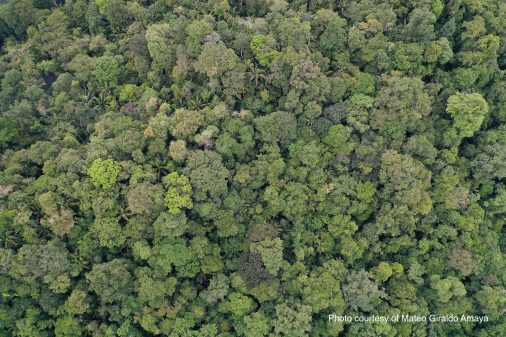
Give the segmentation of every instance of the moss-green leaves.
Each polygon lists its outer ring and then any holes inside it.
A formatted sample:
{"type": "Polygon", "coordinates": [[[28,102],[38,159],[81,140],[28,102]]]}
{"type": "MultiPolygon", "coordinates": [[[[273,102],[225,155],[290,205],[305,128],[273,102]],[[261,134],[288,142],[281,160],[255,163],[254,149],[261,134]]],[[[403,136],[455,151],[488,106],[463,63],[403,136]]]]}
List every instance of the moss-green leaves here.
{"type": "Polygon", "coordinates": [[[93,161],[92,165],[88,168],[87,172],[91,179],[92,184],[97,188],[101,188],[106,190],[112,187],[116,182],[119,175],[121,171],[121,167],[118,162],[111,159],[102,159],[100,158],[93,161]]]}
{"type": "Polygon", "coordinates": [[[473,93],[469,94],[463,93],[458,93],[449,97],[446,110],[454,119],[454,126],[462,137],[471,137],[480,127],[483,122],[485,117],[488,112],[488,105],[484,98],[478,93],[473,93]]]}
{"type": "Polygon", "coordinates": [[[167,186],[167,191],[165,195],[165,200],[170,214],[178,214],[183,208],[187,208],[191,209],[193,206],[190,196],[192,191],[192,188],[187,177],[183,175],[179,175],[177,172],[172,172],[164,178],[164,181],[167,186]]]}

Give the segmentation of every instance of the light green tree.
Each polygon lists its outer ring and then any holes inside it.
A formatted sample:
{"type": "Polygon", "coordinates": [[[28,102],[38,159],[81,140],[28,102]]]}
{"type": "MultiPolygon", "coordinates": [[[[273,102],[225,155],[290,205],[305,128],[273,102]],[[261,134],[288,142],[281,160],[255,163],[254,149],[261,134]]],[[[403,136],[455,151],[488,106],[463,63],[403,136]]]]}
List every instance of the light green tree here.
{"type": "Polygon", "coordinates": [[[117,162],[112,159],[103,159],[99,158],[94,160],[92,164],[88,169],[87,172],[91,179],[92,184],[97,188],[101,188],[106,190],[112,187],[116,182],[119,175],[121,171],[121,167],[118,162],[117,162]]]}
{"type": "Polygon", "coordinates": [[[443,280],[439,275],[433,275],[429,278],[431,283],[430,285],[432,289],[436,290],[437,294],[437,300],[443,303],[447,303],[452,297],[460,297],[466,295],[466,289],[461,281],[457,277],[449,276],[443,280]]]}
{"type": "Polygon", "coordinates": [[[187,208],[191,209],[193,206],[190,195],[192,191],[192,188],[187,177],[179,174],[175,172],[172,172],[164,178],[164,182],[167,187],[167,191],[165,195],[165,200],[167,204],[168,210],[170,214],[178,214],[183,208],[187,208]]]}
{"type": "Polygon", "coordinates": [[[448,99],[446,110],[454,119],[454,126],[462,137],[470,137],[477,131],[478,131],[488,112],[488,105],[484,98],[478,93],[458,93],[451,96],[448,99]]]}

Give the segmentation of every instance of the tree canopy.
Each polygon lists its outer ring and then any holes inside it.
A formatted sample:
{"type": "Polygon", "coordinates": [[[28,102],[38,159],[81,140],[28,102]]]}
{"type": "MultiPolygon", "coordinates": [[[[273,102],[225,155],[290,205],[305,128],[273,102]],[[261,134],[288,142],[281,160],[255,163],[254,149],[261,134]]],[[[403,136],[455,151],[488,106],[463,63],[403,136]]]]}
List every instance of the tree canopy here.
{"type": "Polygon", "coordinates": [[[338,337],[501,337],[506,336],[506,2],[489,0],[240,0],[0,0],[0,337],[154,337],[338,337]],[[487,316],[488,321],[334,322],[328,316],[426,316],[430,315],[487,316]]]}

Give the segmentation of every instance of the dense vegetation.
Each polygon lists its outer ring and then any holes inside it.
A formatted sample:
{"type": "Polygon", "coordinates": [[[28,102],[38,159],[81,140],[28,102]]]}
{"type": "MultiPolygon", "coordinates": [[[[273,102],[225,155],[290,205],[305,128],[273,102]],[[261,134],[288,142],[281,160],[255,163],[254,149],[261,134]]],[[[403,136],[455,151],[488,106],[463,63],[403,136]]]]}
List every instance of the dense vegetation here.
{"type": "Polygon", "coordinates": [[[493,0],[201,0],[32,0],[9,0],[0,5],[0,336],[117,336],[230,337],[377,336],[434,337],[445,336],[506,337],[506,129],[506,2],[493,0]],[[327,315],[487,315],[490,322],[329,324],[327,315]]]}

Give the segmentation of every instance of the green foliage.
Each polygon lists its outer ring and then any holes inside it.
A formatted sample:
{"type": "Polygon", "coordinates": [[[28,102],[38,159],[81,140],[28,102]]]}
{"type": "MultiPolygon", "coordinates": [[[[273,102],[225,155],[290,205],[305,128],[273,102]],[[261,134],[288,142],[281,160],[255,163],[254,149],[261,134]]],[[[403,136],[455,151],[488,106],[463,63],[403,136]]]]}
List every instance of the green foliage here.
{"type": "Polygon", "coordinates": [[[224,45],[208,42],[204,46],[202,51],[194,65],[196,71],[205,74],[210,78],[221,76],[224,73],[233,69],[238,61],[238,58],[232,49],[227,49],[224,45]]]}
{"type": "Polygon", "coordinates": [[[85,292],[81,290],[75,289],[69,296],[66,301],[64,307],[67,312],[72,315],[79,315],[87,312],[90,307],[89,301],[85,292]]]}
{"type": "Polygon", "coordinates": [[[153,247],[151,251],[151,255],[148,259],[148,262],[151,267],[160,272],[164,275],[166,275],[171,271],[173,266],[180,267],[186,264],[190,260],[192,256],[191,252],[186,245],[185,241],[181,239],[175,239],[170,241],[162,243],[158,245],[153,247]]]}
{"type": "Polygon", "coordinates": [[[430,113],[431,109],[432,100],[425,89],[425,83],[417,78],[392,76],[384,79],[383,85],[375,101],[375,107],[372,111],[371,118],[371,123],[372,127],[380,130],[380,133],[388,135],[395,139],[402,138],[406,132],[415,128],[419,120],[430,113]]]}
{"type": "Polygon", "coordinates": [[[128,261],[121,259],[114,259],[112,261],[95,265],[91,271],[86,274],[86,278],[90,283],[90,290],[94,291],[98,296],[102,303],[112,303],[126,299],[131,291],[132,283],[132,276],[129,271],[130,267],[128,261]]]}
{"type": "Polygon", "coordinates": [[[457,297],[466,295],[466,290],[464,286],[461,281],[454,277],[450,276],[442,280],[439,275],[432,275],[430,279],[431,283],[431,288],[437,291],[437,296],[439,302],[446,303],[453,297],[457,297]]]}
{"type": "Polygon", "coordinates": [[[275,50],[275,46],[276,40],[271,36],[267,36],[260,34],[256,34],[251,37],[250,47],[254,54],[256,59],[260,65],[265,66],[269,65],[273,60],[281,55],[281,53],[275,50]]]}
{"type": "Polygon", "coordinates": [[[393,272],[391,266],[387,263],[382,261],[378,266],[374,267],[371,271],[375,278],[376,279],[381,282],[385,282],[391,276],[392,276],[393,272]]]}
{"type": "Polygon", "coordinates": [[[352,151],[355,144],[349,141],[350,136],[352,131],[352,129],[343,125],[334,125],[329,128],[327,135],[323,139],[324,143],[332,147],[333,151],[343,153],[348,153],[352,151]]]}
{"type": "Polygon", "coordinates": [[[120,72],[118,64],[115,58],[110,56],[103,56],[98,58],[96,62],[96,67],[93,72],[93,74],[96,78],[101,89],[107,90],[111,90],[115,89],[118,83],[120,72]]]}
{"type": "Polygon", "coordinates": [[[260,134],[260,140],[266,142],[278,142],[282,145],[286,145],[296,138],[296,120],[292,113],[277,111],[265,116],[262,116],[255,119],[255,124],[260,134]]]}
{"type": "Polygon", "coordinates": [[[185,175],[180,175],[176,172],[172,172],[163,179],[164,182],[167,187],[167,191],[165,195],[165,200],[170,214],[178,214],[184,208],[189,208],[191,209],[193,205],[190,196],[192,191],[192,187],[189,183],[189,179],[185,175]]]}
{"type": "Polygon", "coordinates": [[[311,326],[311,310],[309,306],[297,304],[296,306],[284,304],[277,304],[275,308],[276,314],[274,322],[273,320],[274,331],[281,336],[303,337],[307,336],[311,326]]]}
{"type": "Polygon", "coordinates": [[[173,136],[179,139],[189,139],[190,137],[195,135],[198,130],[202,125],[204,121],[204,115],[199,111],[192,111],[185,109],[178,109],[169,117],[169,130],[173,136]]]}
{"type": "Polygon", "coordinates": [[[336,313],[341,313],[345,306],[339,278],[339,275],[342,271],[342,265],[337,261],[331,261],[326,263],[323,268],[313,272],[309,275],[301,275],[294,281],[294,286],[299,287],[302,295],[302,301],[304,305],[309,305],[314,313],[318,313],[325,310],[330,309],[336,313]]]}
{"type": "Polygon", "coordinates": [[[232,317],[237,319],[242,317],[251,312],[254,305],[254,301],[249,297],[237,292],[233,292],[228,295],[226,302],[225,300],[220,307],[220,310],[231,313],[232,317]]]}
{"type": "Polygon", "coordinates": [[[140,91],[140,89],[135,85],[131,84],[127,84],[122,87],[118,97],[121,102],[127,102],[134,101],[138,98],[140,91]]]}
{"type": "Polygon", "coordinates": [[[155,185],[148,182],[142,182],[137,185],[127,192],[126,198],[127,198],[128,207],[133,214],[145,214],[156,213],[160,210],[160,206],[163,202],[163,187],[158,184],[155,185]]]}
{"type": "Polygon", "coordinates": [[[184,212],[179,212],[175,214],[161,213],[160,215],[153,224],[154,233],[155,239],[160,240],[166,237],[177,237],[183,235],[188,228],[187,219],[184,212]]]}
{"type": "Polygon", "coordinates": [[[212,278],[207,289],[201,295],[208,304],[213,304],[225,298],[229,291],[229,286],[230,282],[227,276],[223,274],[218,274],[212,278]]]}
{"type": "Polygon", "coordinates": [[[117,219],[109,217],[100,217],[95,220],[91,226],[90,231],[98,240],[100,246],[106,247],[112,249],[116,247],[121,247],[124,243],[125,237],[119,224],[117,219]]]}
{"type": "Polygon", "coordinates": [[[488,112],[488,104],[479,93],[474,93],[468,94],[458,93],[451,96],[448,99],[446,110],[454,119],[454,126],[462,137],[470,137],[477,131],[478,131],[488,112]]]}
{"type": "Polygon", "coordinates": [[[326,336],[503,337],[506,330],[506,261],[505,257],[506,179],[506,6],[503,1],[255,0],[242,1],[134,0],[6,0],[0,4],[0,336],[50,337],[55,336],[139,337],[146,336],[195,337],[321,337],[326,336]],[[329,322],[329,315],[390,316],[427,314],[487,316],[487,322],[329,322]]]}
{"type": "Polygon", "coordinates": [[[480,305],[481,309],[483,313],[491,316],[491,319],[495,319],[503,316],[506,312],[506,305],[505,300],[506,290],[501,287],[496,287],[484,286],[481,290],[477,292],[476,297],[480,305]]]}
{"type": "Polygon", "coordinates": [[[154,69],[159,70],[170,69],[174,62],[174,49],[169,47],[173,37],[173,30],[170,24],[164,23],[150,25],[146,31],[146,39],[148,52],[153,61],[154,69]]]}
{"type": "Polygon", "coordinates": [[[282,247],[282,240],[278,238],[273,239],[266,239],[257,243],[252,243],[251,248],[252,252],[258,253],[262,258],[262,260],[266,268],[272,275],[276,275],[281,267],[283,259],[282,258],[283,254],[282,247]]]}
{"type": "Polygon", "coordinates": [[[189,154],[184,172],[190,178],[190,183],[193,189],[195,200],[199,201],[203,201],[209,198],[215,198],[221,195],[227,191],[227,186],[228,170],[224,167],[220,156],[214,152],[208,151],[196,151],[189,154]]]}
{"type": "Polygon", "coordinates": [[[239,229],[236,223],[236,220],[232,211],[218,211],[214,223],[216,226],[218,231],[217,232],[220,237],[228,237],[233,236],[237,234],[239,229]]]}
{"type": "Polygon", "coordinates": [[[91,179],[92,184],[97,188],[101,188],[106,190],[112,187],[116,182],[118,178],[121,171],[121,166],[117,162],[112,159],[99,159],[94,160],[92,164],[88,169],[87,172],[91,179]]]}
{"type": "Polygon", "coordinates": [[[353,272],[348,276],[346,285],[343,286],[343,293],[346,301],[349,306],[354,309],[359,309],[366,312],[371,311],[380,302],[382,298],[386,297],[386,293],[378,287],[378,286],[372,279],[372,274],[362,270],[357,272],[353,272]]]}
{"type": "Polygon", "coordinates": [[[82,336],[82,329],[80,323],[70,315],[68,315],[58,319],[55,324],[55,335],[63,337],[77,337],[82,336]]]}
{"type": "Polygon", "coordinates": [[[255,312],[243,318],[244,323],[244,327],[242,331],[245,337],[260,337],[267,336],[269,332],[270,328],[269,322],[267,318],[263,313],[259,312],[255,312]]]}
{"type": "Polygon", "coordinates": [[[95,2],[98,6],[100,14],[104,14],[105,12],[106,4],[106,0],[95,0],[95,2]]]}

